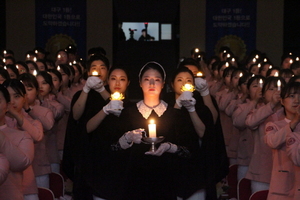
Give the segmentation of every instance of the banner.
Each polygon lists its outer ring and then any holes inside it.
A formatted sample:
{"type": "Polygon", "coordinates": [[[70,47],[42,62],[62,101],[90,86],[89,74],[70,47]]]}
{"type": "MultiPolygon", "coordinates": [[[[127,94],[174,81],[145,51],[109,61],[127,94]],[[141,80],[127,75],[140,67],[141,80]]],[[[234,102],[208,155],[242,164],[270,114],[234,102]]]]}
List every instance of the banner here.
{"type": "Polygon", "coordinates": [[[228,46],[237,57],[241,60],[250,52],[256,48],[256,0],[206,0],[206,52],[209,57],[218,54],[220,47],[224,46],[228,46]]]}
{"type": "Polygon", "coordinates": [[[78,55],[86,57],[86,0],[77,0],[76,3],[71,0],[35,0],[36,10],[36,46],[44,48],[50,53],[49,57],[53,59],[56,52],[60,49],[65,49],[68,45],[72,44],[76,46],[78,55]]]}

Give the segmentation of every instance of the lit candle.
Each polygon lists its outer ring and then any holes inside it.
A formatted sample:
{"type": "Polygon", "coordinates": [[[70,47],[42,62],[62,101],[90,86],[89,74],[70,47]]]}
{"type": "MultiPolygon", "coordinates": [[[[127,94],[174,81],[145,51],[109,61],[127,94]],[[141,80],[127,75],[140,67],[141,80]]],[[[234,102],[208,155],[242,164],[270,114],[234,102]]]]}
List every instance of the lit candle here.
{"type": "Polygon", "coordinates": [[[154,120],[150,120],[150,124],[148,124],[149,136],[151,138],[156,138],[156,123],[155,125],[154,120]]]}
{"type": "Polygon", "coordinates": [[[227,61],[225,64],[226,67],[229,67],[229,63],[227,61]]]}
{"type": "Polygon", "coordinates": [[[256,74],[252,74],[252,77],[256,76],[254,75],[256,74]]]}
{"type": "Polygon", "coordinates": [[[57,71],[60,71],[60,66],[58,64],[57,71]]]}
{"type": "Polygon", "coordinates": [[[5,49],[3,52],[4,56],[8,53],[7,52],[5,49]]]}
{"type": "Polygon", "coordinates": [[[199,51],[199,49],[197,47],[195,50],[195,53],[198,53],[199,51]]]}
{"type": "Polygon", "coordinates": [[[289,63],[292,64],[293,62],[292,58],[291,60],[290,58],[289,63]]]}
{"type": "Polygon", "coordinates": [[[223,53],[226,53],[228,51],[224,50],[223,53]]]}
{"type": "Polygon", "coordinates": [[[272,65],[271,66],[270,64],[269,69],[272,69],[272,65]]]}
{"type": "Polygon", "coordinates": [[[261,66],[260,62],[258,65],[258,68],[262,67],[261,66]]]}
{"type": "Polygon", "coordinates": [[[264,62],[267,62],[267,58],[264,58],[264,62]]]}
{"type": "Polygon", "coordinates": [[[259,87],[262,88],[263,84],[263,80],[261,78],[259,81],[259,87]]]}
{"type": "Polygon", "coordinates": [[[259,55],[256,55],[255,58],[258,59],[259,57],[259,55]]]}
{"type": "Polygon", "coordinates": [[[255,63],[256,62],[256,58],[253,58],[252,62],[255,63]]]}
{"type": "Polygon", "coordinates": [[[72,66],[72,62],[69,62],[69,65],[72,66]]]}
{"type": "Polygon", "coordinates": [[[296,57],[296,61],[299,61],[299,57],[296,57]]]}
{"type": "Polygon", "coordinates": [[[125,97],[121,94],[123,93],[118,92],[114,92],[116,93],[111,94],[111,100],[123,100],[124,98],[125,97]]]}
{"type": "Polygon", "coordinates": [[[292,55],[292,52],[290,52],[289,55],[292,55]]]}
{"type": "Polygon", "coordinates": [[[192,92],[194,91],[194,86],[190,84],[186,84],[182,86],[181,91],[183,92],[187,91],[192,92]]]}
{"type": "Polygon", "coordinates": [[[240,72],[239,77],[242,77],[243,75],[243,73],[241,73],[240,72]]]}
{"type": "Polygon", "coordinates": [[[279,79],[277,82],[277,90],[280,91],[281,89],[281,81],[279,79]]]}
{"type": "Polygon", "coordinates": [[[60,53],[57,57],[59,60],[61,57],[60,53]]]}
{"type": "Polygon", "coordinates": [[[30,54],[27,54],[26,58],[27,56],[27,59],[30,59],[30,54]]]}
{"type": "Polygon", "coordinates": [[[227,54],[227,58],[230,58],[230,54],[227,54]]]}
{"type": "Polygon", "coordinates": [[[92,72],[92,76],[99,76],[98,72],[95,70],[92,72]]]}
{"type": "Polygon", "coordinates": [[[235,62],[235,58],[232,58],[232,62],[235,62]]]}
{"type": "Polygon", "coordinates": [[[19,67],[20,66],[16,65],[16,68],[19,69],[19,67]]]}
{"type": "Polygon", "coordinates": [[[274,77],[278,77],[278,72],[276,71],[274,75],[274,77]]]}
{"type": "Polygon", "coordinates": [[[3,57],[3,63],[7,62],[6,61],[5,57],[4,59],[3,57]]]}
{"type": "Polygon", "coordinates": [[[73,64],[77,64],[77,63],[74,59],[73,64]]]}
{"type": "Polygon", "coordinates": [[[7,68],[8,67],[4,66],[4,69],[7,70],[7,68]]]}
{"type": "Polygon", "coordinates": [[[35,76],[37,75],[37,71],[35,69],[33,72],[34,77],[35,76]]]}
{"type": "Polygon", "coordinates": [[[36,56],[35,58],[34,56],[33,61],[36,62],[37,60],[36,56]]]}
{"type": "Polygon", "coordinates": [[[35,50],[36,55],[38,52],[38,50],[35,50]]]}
{"type": "Polygon", "coordinates": [[[196,77],[202,77],[203,75],[203,73],[199,71],[196,75],[196,77]]]}

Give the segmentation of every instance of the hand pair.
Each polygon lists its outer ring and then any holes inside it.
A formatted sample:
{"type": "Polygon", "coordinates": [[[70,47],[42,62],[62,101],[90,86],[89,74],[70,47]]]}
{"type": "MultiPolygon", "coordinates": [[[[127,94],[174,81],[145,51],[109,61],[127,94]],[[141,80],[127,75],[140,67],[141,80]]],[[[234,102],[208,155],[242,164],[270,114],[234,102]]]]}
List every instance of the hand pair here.
{"type": "Polygon", "coordinates": [[[102,108],[104,112],[106,115],[113,114],[119,117],[120,113],[121,114],[123,107],[123,101],[119,100],[111,100],[109,103],[102,108]]]}
{"type": "Polygon", "coordinates": [[[93,89],[98,92],[100,93],[101,92],[105,90],[103,81],[98,77],[92,76],[88,78],[83,88],[83,90],[85,93],[89,93],[90,90],[93,89]]]}
{"type": "Polygon", "coordinates": [[[188,91],[186,91],[182,93],[176,100],[177,105],[180,107],[184,106],[188,111],[189,112],[193,112],[195,111],[195,107],[196,101],[192,96],[193,96],[193,93],[188,91]]]}

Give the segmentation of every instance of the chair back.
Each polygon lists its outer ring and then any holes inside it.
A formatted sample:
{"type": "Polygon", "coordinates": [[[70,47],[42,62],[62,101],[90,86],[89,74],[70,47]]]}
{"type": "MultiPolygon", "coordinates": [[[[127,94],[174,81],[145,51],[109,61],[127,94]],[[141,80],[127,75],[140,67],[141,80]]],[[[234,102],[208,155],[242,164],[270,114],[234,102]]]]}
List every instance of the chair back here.
{"type": "Polygon", "coordinates": [[[237,187],[238,183],[237,178],[237,173],[238,165],[236,164],[234,164],[229,166],[229,172],[227,176],[227,180],[229,188],[228,193],[229,198],[237,198],[237,187]]]}
{"type": "Polygon", "coordinates": [[[54,200],[55,198],[53,193],[50,189],[42,187],[38,187],[38,196],[40,200],[54,200]]]}
{"type": "Polygon", "coordinates": [[[241,178],[243,179],[239,180],[238,185],[238,190],[237,188],[238,195],[238,199],[241,200],[249,200],[249,199],[251,195],[251,180],[245,178],[241,178]]]}
{"type": "Polygon", "coordinates": [[[269,190],[260,190],[262,191],[258,191],[254,193],[250,196],[249,200],[267,200],[267,198],[269,190]]]}
{"type": "Polygon", "coordinates": [[[64,178],[59,173],[51,172],[49,175],[49,187],[51,191],[53,191],[55,198],[59,198],[64,196],[64,191],[65,187],[64,182],[64,178]]]}

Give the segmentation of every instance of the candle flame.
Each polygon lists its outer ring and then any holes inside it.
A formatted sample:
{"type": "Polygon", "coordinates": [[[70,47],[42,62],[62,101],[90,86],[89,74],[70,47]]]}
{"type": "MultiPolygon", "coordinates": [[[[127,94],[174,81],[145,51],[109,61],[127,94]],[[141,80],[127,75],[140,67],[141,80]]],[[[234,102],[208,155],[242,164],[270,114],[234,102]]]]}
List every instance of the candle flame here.
{"type": "Polygon", "coordinates": [[[7,68],[8,67],[4,66],[4,69],[7,70],[7,68]]]}
{"type": "Polygon", "coordinates": [[[186,84],[182,86],[181,90],[182,92],[187,91],[193,92],[194,90],[194,86],[190,84],[186,84]]]}
{"type": "Polygon", "coordinates": [[[296,61],[299,61],[299,57],[296,57],[296,61]]]}
{"type": "Polygon", "coordinates": [[[150,121],[150,124],[154,124],[155,122],[152,118],[150,121]]]}
{"type": "Polygon", "coordinates": [[[199,71],[196,75],[198,77],[202,77],[203,75],[203,73],[199,71]]]}
{"type": "Polygon", "coordinates": [[[253,58],[252,62],[255,63],[256,62],[256,58],[253,58]]]}
{"type": "Polygon", "coordinates": [[[123,100],[124,98],[125,97],[121,94],[123,93],[118,92],[114,92],[116,93],[111,94],[111,100],[123,100]]]}
{"type": "Polygon", "coordinates": [[[36,55],[38,52],[38,50],[35,50],[36,55]]]}
{"type": "Polygon", "coordinates": [[[61,57],[60,53],[57,57],[59,60],[61,57]]]}
{"type": "Polygon", "coordinates": [[[290,52],[289,55],[292,55],[292,52],[290,52]]]}
{"type": "Polygon", "coordinates": [[[270,64],[269,69],[272,69],[272,65],[271,66],[270,64]]]}
{"type": "Polygon", "coordinates": [[[235,62],[235,58],[232,58],[232,62],[235,62]]]}
{"type": "Polygon", "coordinates": [[[27,54],[27,58],[29,59],[30,58],[30,54],[27,54]]]}
{"type": "Polygon", "coordinates": [[[60,66],[58,64],[57,71],[60,71],[60,66]]]}
{"type": "Polygon", "coordinates": [[[241,73],[240,72],[239,77],[242,77],[243,75],[243,73],[241,73]]]}
{"type": "Polygon", "coordinates": [[[98,76],[99,75],[97,71],[95,70],[92,72],[92,76],[98,76]]]}
{"type": "Polygon", "coordinates": [[[34,56],[33,61],[36,62],[37,60],[36,56],[35,58],[34,56]]]}
{"type": "Polygon", "coordinates": [[[255,58],[258,59],[259,57],[259,55],[256,55],[255,58]]]}
{"type": "Polygon", "coordinates": [[[195,51],[197,54],[199,52],[199,48],[196,48],[195,51]]]}
{"type": "Polygon", "coordinates": [[[267,58],[264,58],[264,62],[267,62],[267,58]]]}
{"type": "Polygon", "coordinates": [[[277,70],[274,75],[274,77],[278,77],[279,76],[277,70]]]}
{"type": "Polygon", "coordinates": [[[254,75],[256,74],[252,74],[252,77],[256,76],[254,75]]]}
{"type": "Polygon", "coordinates": [[[293,62],[293,60],[291,58],[289,62],[291,65],[293,62]]]}
{"type": "Polygon", "coordinates": [[[20,66],[16,65],[16,68],[19,69],[19,67],[20,66]]]}
{"type": "Polygon", "coordinates": [[[73,64],[77,64],[77,63],[74,59],[73,64]]]}
{"type": "Polygon", "coordinates": [[[33,72],[34,77],[35,76],[37,75],[37,71],[35,69],[33,72]]]}
{"type": "Polygon", "coordinates": [[[5,49],[3,52],[4,55],[8,53],[7,52],[5,49]]]}
{"type": "Polygon", "coordinates": [[[258,65],[258,68],[262,67],[261,66],[260,62],[258,65]]]}
{"type": "Polygon", "coordinates": [[[225,64],[226,67],[229,67],[229,63],[227,61],[225,64]]]}
{"type": "Polygon", "coordinates": [[[227,58],[230,58],[230,54],[227,54],[227,58]]]}
{"type": "Polygon", "coordinates": [[[5,57],[3,60],[3,63],[7,62],[6,61],[5,57]]]}
{"type": "Polygon", "coordinates": [[[277,82],[277,86],[280,87],[281,85],[281,81],[279,79],[277,82]]]}

